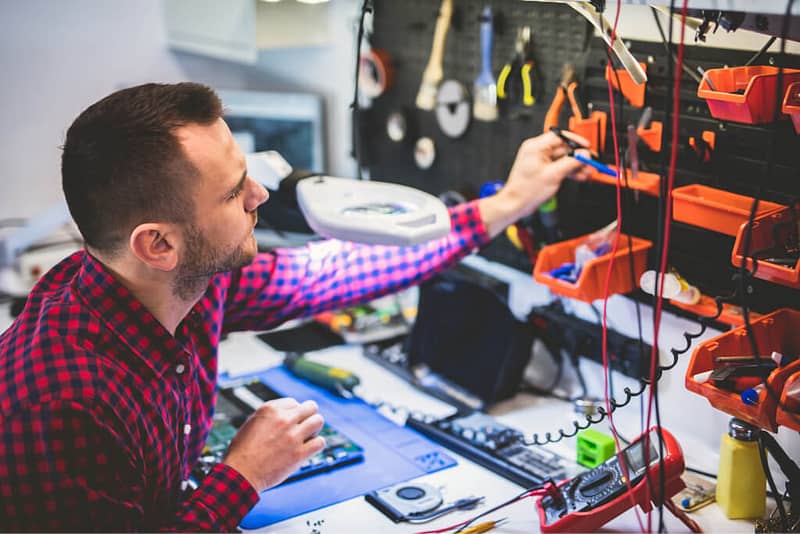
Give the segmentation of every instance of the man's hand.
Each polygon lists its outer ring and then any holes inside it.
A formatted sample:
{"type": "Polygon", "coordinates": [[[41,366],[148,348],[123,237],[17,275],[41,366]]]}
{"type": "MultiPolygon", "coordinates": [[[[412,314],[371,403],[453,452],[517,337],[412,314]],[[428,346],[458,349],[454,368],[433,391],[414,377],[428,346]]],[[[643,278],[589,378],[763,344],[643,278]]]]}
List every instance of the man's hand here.
{"type": "Polygon", "coordinates": [[[282,398],[265,403],[254,412],[242,426],[232,440],[224,462],[235,469],[248,480],[258,493],[282,482],[309,457],[324,449],[325,439],[316,435],[322,429],[324,422],[322,416],[317,413],[317,404],[310,400],[301,404],[291,398],[282,398]]]}
{"type": "MultiPolygon", "coordinates": [[[[490,235],[494,237],[520,218],[530,215],[543,203],[556,194],[564,178],[569,176],[582,182],[590,176],[592,169],[571,157],[567,157],[569,146],[554,133],[550,132],[525,140],[520,146],[505,186],[494,196],[485,198],[480,201],[480,209],[483,221],[490,235]]],[[[563,132],[582,146],[588,146],[588,140],[568,132],[563,132]]]]}

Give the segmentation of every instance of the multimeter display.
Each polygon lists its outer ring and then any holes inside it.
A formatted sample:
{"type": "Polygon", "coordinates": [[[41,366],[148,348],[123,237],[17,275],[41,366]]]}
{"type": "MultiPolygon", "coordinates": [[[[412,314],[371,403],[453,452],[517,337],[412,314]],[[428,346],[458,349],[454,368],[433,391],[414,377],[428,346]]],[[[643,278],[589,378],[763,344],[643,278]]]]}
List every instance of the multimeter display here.
{"type": "Polygon", "coordinates": [[[648,470],[657,471],[661,462],[659,451],[659,440],[663,445],[663,460],[665,480],[664,488],[666,497],[670,497],[684,487],[680,477],[684,469],[682,451],[672,435],[661,429],[661,439],[655,429],[641,436],[623,451],[621,455],[612,457],[602,464],[559,485],[557,492],[543,497],[536,503],[539,513],[541,530],[545,532],[570,531],[587,532],[594,531],[598,528],[637,503],[647,511],[651,506],[651,501],[658,502],[661,498],[652,491],[648,491],[645,476],[648,470]],[[620,462],[620,457],[625,461],[624,469],[620,462]],[[627,495],[630,487],[632,496],[627,495]]]}
{"type": "Polygon", "coordinates": [[[624,454],[629,471],[629,475],[633,477],[640,474],[647,465],[651,465],[660,458],[651,438],[649,441],[650,447],[650,452],[645,459],[644,450],[644,440],[638,442],[625,449],[624,454]]]}

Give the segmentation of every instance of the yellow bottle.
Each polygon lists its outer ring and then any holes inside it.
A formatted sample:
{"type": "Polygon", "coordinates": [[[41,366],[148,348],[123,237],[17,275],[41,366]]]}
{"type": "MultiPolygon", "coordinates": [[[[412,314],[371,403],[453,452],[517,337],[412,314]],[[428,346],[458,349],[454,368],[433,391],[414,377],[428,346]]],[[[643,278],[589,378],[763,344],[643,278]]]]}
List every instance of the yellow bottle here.
{"type": "Polygon", "coordinates": [[[758,450],[758,439],[759,429],[733,417],[729,424],[729,433],[722,436],[716,492],[716,501],[729,519],[750,519],[763,518],[765,514],[766,494],[766,481],[758,450]]]}

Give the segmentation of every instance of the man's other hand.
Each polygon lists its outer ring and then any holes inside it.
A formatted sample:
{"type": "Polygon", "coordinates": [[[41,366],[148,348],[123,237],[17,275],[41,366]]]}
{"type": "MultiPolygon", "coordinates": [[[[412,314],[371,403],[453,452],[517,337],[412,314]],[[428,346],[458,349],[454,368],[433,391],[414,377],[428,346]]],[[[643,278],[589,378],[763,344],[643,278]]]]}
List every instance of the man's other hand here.
{"type": "Polygon", "coordinates": [[[316,434],[322,429],[324,422],[322,416],[317,413],[317,403],[310,401],[299,403],[293,398],[282,398],[264,403],[245,422],[232,440],[224,462],[235,469],[250,482],[256,491],[260,492],[278,484],[299,468],[302,463],[311,456],[323,450],[326,441],[316,434]]]}

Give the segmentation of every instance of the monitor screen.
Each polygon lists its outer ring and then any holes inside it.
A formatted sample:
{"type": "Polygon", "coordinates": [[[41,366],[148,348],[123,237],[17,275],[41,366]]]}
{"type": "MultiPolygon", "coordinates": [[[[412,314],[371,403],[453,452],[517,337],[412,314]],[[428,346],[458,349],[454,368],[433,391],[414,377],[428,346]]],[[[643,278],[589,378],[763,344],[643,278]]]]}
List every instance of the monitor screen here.
{"type": "Polygon", "coordinates": [[[321,97],[313,94],[220,90],[218,93],[223,102],[225,110],[224,118],[237,142],[245,153],[274,150],[280,153],[294,168],[322,172],[326,170],[323,136],[323,107],[321,97]]]}

